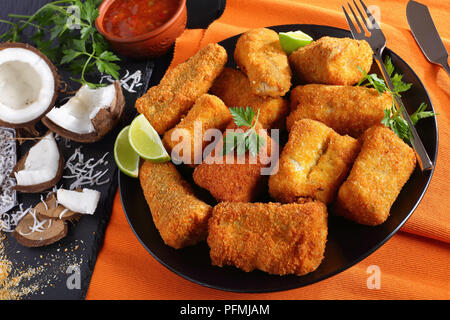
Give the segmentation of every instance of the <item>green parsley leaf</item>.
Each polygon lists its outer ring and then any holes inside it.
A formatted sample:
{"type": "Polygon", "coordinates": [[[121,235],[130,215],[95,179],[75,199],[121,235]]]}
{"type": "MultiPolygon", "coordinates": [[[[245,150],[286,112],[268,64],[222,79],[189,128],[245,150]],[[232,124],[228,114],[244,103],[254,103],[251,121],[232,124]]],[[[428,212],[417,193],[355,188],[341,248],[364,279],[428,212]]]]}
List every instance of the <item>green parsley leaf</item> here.
{"type": "Polygon", "coordinates": [[[257,134],[255,129],[259,116],[260,112],[259,108],[255,118],[255,113],[253,109],[249,107],[244,108],[240,107],[229,108],[235,123],[238,127],[251,127],[245,132],[227,132],[223,142],[223,155],[225,155],[236,149],[237,157],[245,154],[248,150],[253,156],[257,156],[261,147],[265,145],[265,139],[257,134]]]}
{"type": "Polygon", "coordinates": [[[424,111],[428,108],[427,104],[422,102],[418,109],[410,116],[411,120],[414,125],[421,119],[436,116],[437,114],[431,111],[424,111]]]}
{"type": "Polygon", "coordinates": [[[86,84],[93,88],[101,85],[86,81],[85,76],[93,71],[104,72],[118,79],[120,66],[114,62],[120,60],[117,56],[108,50],[109,44],[105,38],[98,32],[95,26],[95,19],[99,16],[98,8],[103,0],[71,0],[63,1],[59,0],[47,3],[30,16],[12,14],[8,15],[13,21],[0,20],[0,23],[5,23],[11,26],[9,30],[0,36],[1,41],[22,41],[22,35],[25,29],[34,28],[35,32],[30,39],[34,45],[56,64],[60,64],[78,77],[74,80],[82,84],[86,84]],[[73,7],[78,7],[80,14],[79,29],[69,28],[68,22],[73,18],[73,7]]]}
{"type": "Polygon", "coordinates": [[[252,125],[253,118],[255,115],[255,113],[253,109],[249,107],[244,108],[240,107],[231,107],[233,108],[229,108],[230,112],[231,113],[235,123],[238,127],[245,126],[251,127],[252,125]]]}

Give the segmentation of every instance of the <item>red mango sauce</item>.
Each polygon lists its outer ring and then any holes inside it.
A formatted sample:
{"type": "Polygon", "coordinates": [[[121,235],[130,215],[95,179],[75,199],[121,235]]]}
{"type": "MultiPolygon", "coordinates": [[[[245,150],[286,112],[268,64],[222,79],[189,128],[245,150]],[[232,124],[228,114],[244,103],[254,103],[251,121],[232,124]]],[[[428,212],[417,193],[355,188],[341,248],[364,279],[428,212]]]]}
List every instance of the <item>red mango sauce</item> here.
{"type": "Polygon", "coordinates": [[[116,0],[111,5],[106,12],[104,20],[105,31],[117,37],[124,38],[136,37],[150,32],[161,26],[173,17],[179,6],[181,0],[116,0]]]}

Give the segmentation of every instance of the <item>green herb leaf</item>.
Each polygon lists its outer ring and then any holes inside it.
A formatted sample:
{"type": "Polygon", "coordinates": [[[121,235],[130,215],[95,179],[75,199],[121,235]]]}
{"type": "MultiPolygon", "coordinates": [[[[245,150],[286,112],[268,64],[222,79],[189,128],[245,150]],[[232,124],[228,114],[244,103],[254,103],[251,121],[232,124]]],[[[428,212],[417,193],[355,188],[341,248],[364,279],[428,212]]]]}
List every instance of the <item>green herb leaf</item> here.
{"type": "Polygon", "coordinates": [[[244,108],[240,107],[231,107],[233,108],[229,108],[230,112],[231,113],[235,123],[238,127],[245,126],[251,127],[252,125],[253,118],[255,115],[255,113],[253,109],[249,107],[244,108]]]}
{"type": "Polygon", "coordinates": [[[265,139],[260,136],[256,133],[255,127],[259,117],[260,112],[259,108],[255,118],[255,113],[253,109],[249,107],[244,108],[240,107],[229,108],[235,123],[238,127],[251,127],[245,132],[230,132],[226,134],[223,144],[223,156],[236,149],[237,157],[245,154],[248,150],[253,156],[257,156],[261,147],[265,145],[265,139]]]}
{"type": "Polygon", "coordinates": [[[100,86],[87,81],[84,76],[96,70],[102,73],[106,73],[118,79],[120,66],[113,62],[120,60],[117,56],[108,50],[109,43],[95,28],[95,20],[98,16],[98,7],[103,0],[71,0],[63,1],[59,0],[45,4],[32,15],[28,16],[15,14],[8,15],[13,21],[0,20],[0,23],[6,23],[12,25],[10,29],[0,36],[1,41],[22,41],[21,36],[25,29],[34,28],[36,32],[30,37],[36,47],[46,55],[56,64],[60,64],[68,69],[79,78],[73,79],[82,84],[86,84],[92,87],[100,86]],[[68,21],[73,18],[73,10],[68,10],[76,6],[80,14],[79,29],[69,28],[68,21]]]}
{"type": "Polygon", "coordinates": [[[411,120],[414,125],[421,119],[436,116],[437,114],[431,111],[424,111],[428,108],[427,104],[422,102],[418,109],[410,116],[411,120]]]}

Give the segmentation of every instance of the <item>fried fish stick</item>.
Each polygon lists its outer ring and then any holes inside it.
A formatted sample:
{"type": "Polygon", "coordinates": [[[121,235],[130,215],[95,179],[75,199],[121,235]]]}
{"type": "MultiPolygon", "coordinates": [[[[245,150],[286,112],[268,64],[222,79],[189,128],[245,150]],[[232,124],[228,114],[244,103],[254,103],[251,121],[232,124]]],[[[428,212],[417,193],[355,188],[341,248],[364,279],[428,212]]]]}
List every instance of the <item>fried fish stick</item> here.
{"type": "Polygon", "coordinates": [[[289,61],[293,69],[300,78],[306,82],[335,85],[351,85],[355,84],[361,80],[364,75],[358,70],[358,66],[364,71],[369,72],[372,64],[372,58],[373,52],[369,44],[364,40],[357,40],[346,38],[323,37],[306,46],[300,48],[289,56],[289,61]]]}
{"type": "Polygon", "coordinates": [[[235,61],[242,71],[247,74],[253,92],[258,95],[275,97],[284,96],[291,86],[291,70],[289,64],[287,55],[282,49],[280,44],[278,35],[275,31],[264,28],[253,29],[243,34],[238,40],[235,48],[234,57],[235,61]]]}
{"type": "Polygon", "coordinates": [[[290,130],[294,123],[301,119],[311,119],[319,121],[330,127],[340,134],[347,134],[353,137],[358,137],[367,129],[380,123],[384,116],[384,109],[391,109],[392,101],[391,96],[386,93],[380,95],[375,89],[363,87],[345,86],[332,86],[313,84],[298,86],[291,91],[291,112],[286,121],[287,129],[290,130]]]}
{"type": "Polygon", "coordinates": [[[205,147],[208,142],[202,137],[208,129],[216,129],[223,131],[232,119],[230,111],[220,98],[213,95],[203,94],[196,102],[185,118],[175,127],[165,133],[163,139],[164,146],[171,152],[178,144],[181,144],[181,149],[178,156],[181,159],[187,164],[192,165],[202,163],[202,154],[205,147]],[[189,158],[183,154],[185,150],[190,150],[189,158]]]}
{"type": "Polygon", "coordinates": [[[269,193],[275,200],[286,203],[294,202],[302,198],[310,198],[329,203],[333,200],[339,187],[346,177],[359,150],[359,144],[357,140],[348,136],[341,136],[325,125],[314,120],[304,119],[295,123],[289,135],[289,139],[282,152],[279,162],[279,169],[277,173],[269,177],[269,193]]]}
{"type": "Polygon", "coordinates": [[[227,60],[227,54],[225,49],[217,44],[209,44],[185,62],[168,71],[158,85],[149,89],[147,93],[137,100],[136,107],[139,113],[143,113],[147,119],[159,134],[161,135],[176,125],[189,110],[200,96],[208,91],[216,77],[220,74],[227,60]]]}
{"type": "Polygon", "coordinates": [[[209,221],[209,231],[207,241],[210,248],[210,256],[214,266],[233,265],[247,272],[257,269],[273,274],[282,275],[290,274],[303,275],[313,271],[318,267],[323,259],[327,235],[327,209],[323,203],[315,201],[302,204],[295,203],[282,205],[277,203],[238,203],[224,202],[214,207],[212,215],[209,221]]]}
{"type": "Polygon", "coordinates": [[[166,244],[176,249],[195,244],[205,239],[207,234],[207,222],[211,214],[212,210],[210,206],[196,198],[191,187],[181,176],[175,167],[171,162],[165,163],[153,163],[149,161],[145,161],[141,167],[139,173],[140,182],[147,202],[149,206],[154,222],[162,238],[166,244]]]}
{"type": "Polygon", "coordinates": [[[287,100],[281,97],[266,97],[260,96],[252,92],[249,80],[245,74],[237,70],[229,68],[225,68],[218,78],[215,81],[210,90],[211,93],[221,98],[228,107],[251,107],[255,112],[260,111],[260,114],[258,120],[262,127],[266,129],[278,128],[279,129],[283,128],[285,123],[285,119],[289,111],[289,108],[287,100]]]}
{"type": "Polygon", "coordinates": [[[336,208],[336,213],[356,222],[362,224],[374,226],[383,223],[388,217],[392,205],[406,182],[415,168],[416,158],[413,150],[399,138],[389,129],[383,126],[376,126],[367,130],[362,137],[362,144],[361,151],[356,160],[348,178],[340,188],[338,194],[336,208]]]}
{"type": "MultiPolygon", "coordinates": [[[[237,156],[235,151],[223,156],[223,138],[218,143],[218,148],[214,149],[203,162],[202,164],[196,167],[193,176],[194,182],[199,186],[209,191],[214,198],[218,201],[247,202],[254,201],[267,187],[268,174],[262,174],[262,170],[271,170],[272,160],[272,150],[275,144],[265,130],[258,130],[262,127],[258,123],[255,130],[265,142],[264,146],[260,150],[256,157],[247,152],[243,155],[237,156]]],[[[232,122],[226,129],[236,129],[236,125],[232,122]]],[[[225,137],[229,137],[229,133],[225,133],[225,137]]],[[[246,128],[241,132],[245,132],[246,128]]]]}

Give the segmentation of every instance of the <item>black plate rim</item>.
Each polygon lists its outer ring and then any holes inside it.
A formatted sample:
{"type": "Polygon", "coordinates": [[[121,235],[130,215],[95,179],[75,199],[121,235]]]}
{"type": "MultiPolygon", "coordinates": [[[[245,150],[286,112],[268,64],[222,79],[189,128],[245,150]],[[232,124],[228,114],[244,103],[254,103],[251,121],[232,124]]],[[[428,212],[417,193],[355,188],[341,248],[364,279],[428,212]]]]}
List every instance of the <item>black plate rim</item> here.
{"type": "MultiPolygon", "coordinates": [[[[178,276],[199,285],[209,288],[226,292],[243,293],[269,293],[286,291],[296,289],[323,281],[352,267],[372,254],[387,242],[407,222],[422,200],[428,188],[434,173],[438,156],[439,134],[437,121],[434,117],[434,124],[436,132],[436,137],[434,155],[432,159],[433,166],[424,188],[413,207],[403,220],[399,224],[396,228],[381,241],[365,253],[354,259],[345,266],[316,279],[302,283],[292,283],[292,285],[285,285],[282,290],[278,288],[261,290],[255,289],[236,289],[223,287],[204,282],[181,273],[177,270],[166,263],[155,254],[150,249],[143,241],[135,229],[127,212],[122,195],[123,190],[122,185],[122,181],[125,176],[120,170],[118,176],[119,191],[122,207],[129,225],[136,237],[144,248],[148,251],[153,258],[169,270],[178,276]]],[[[308,24],[287,24],[285,25],[278,25],[265,27],[271,29],[280,27],[289,28],[289,27],[296,28],[309,27],[328,28],[336,31],[345,32],[351,37],[350,30],[335,27],[326,25],[308,24]]],[[[435,112],[434,106],[426,88],[422,81],[408,63],[392,50],[387,47],[385,50],[394,55],[408,67],[424,89],[425,94],[428,99],[432,111],[435,112]]],[[[240,34],[224,39],[223,41],[241,35],[240,34]]]]}

